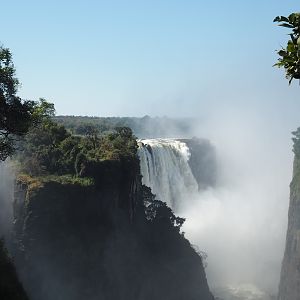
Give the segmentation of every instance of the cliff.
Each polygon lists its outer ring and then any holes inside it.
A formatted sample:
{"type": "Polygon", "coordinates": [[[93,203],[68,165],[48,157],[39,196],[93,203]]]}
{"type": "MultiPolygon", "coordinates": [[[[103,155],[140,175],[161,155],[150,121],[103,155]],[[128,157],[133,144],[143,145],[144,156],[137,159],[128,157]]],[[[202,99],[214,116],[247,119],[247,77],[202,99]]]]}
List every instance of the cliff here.
{"type": "Polygon", "coordinates": [[[190,157],[188,162],[195,178],[198,184],[199,190],[215,186],[217,178],[217,162],[215,149],[211,143],[208,140],[196,138],[195,137],[191,139],[181,139],[181,141],[185,142],[188,147],[190,151],[190,157]]]}
{"type": "Polygon", "coordinates": [[[10,258],[2,240],[0,240],[0,299],[9,300],[28,300],[25,292],[18,278],[12,259],[10,258]]]}
{"type": "Polygon", "coordinates": [[[282,264],[281,274],[278,299],[281,300],[300,300],[300,159],[296,152],[293,169],[293,177],[292,181],[290,185],[290,200],[288,218],[288,226],[286,238],[286,244],[284,256],[282,264]]]}
{"type": "Polygon", "coordinates": [[[179,299],[192,300],[212,300],[213,298],[209,290],[201,258],[179,231],[181,219],[175,217],[170,209],[161,202],[152,200],[148,190],[142,185],[137,161],[106,160],[99,162],[90,162],[85,165],[83,175],[89,176],[93,175],[94,182],[60,180],[59,177],[39,177],[20,176],[16,184],[14,208],[15,220],[15,250],[16,264],[25,287],[31,300],[80,300],[84,299],[127,300],[146,300],[150,299],[175,300],[179,299]]]}

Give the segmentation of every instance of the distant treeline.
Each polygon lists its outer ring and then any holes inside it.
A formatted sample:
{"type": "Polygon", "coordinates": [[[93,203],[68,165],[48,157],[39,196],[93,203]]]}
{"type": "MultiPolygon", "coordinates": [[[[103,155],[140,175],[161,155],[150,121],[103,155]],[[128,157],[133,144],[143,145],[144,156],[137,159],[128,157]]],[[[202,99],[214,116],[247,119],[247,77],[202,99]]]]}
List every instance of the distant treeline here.
{"type": "Polygon", "coordinates": [[[85,135],[96,128],[99,133],[105,133],[113,131],[118,127],[129,127],[138,138],[174,137],[185,137],[190,135],[195,123],[195,119],[188,118],[174,119],[166,117],[156,117],[154,118],[146,116],[140,118],[136,117],[99,117],[77,116],[57,116],[53,119],[58,123],[61,124],[73,134],[78,135],[85,135]]]}

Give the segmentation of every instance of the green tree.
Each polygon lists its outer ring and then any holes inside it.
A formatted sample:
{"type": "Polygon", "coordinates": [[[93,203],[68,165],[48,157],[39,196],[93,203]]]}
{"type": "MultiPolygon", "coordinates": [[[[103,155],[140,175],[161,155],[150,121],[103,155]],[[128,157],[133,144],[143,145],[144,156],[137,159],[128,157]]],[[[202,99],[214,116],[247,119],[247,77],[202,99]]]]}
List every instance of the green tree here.
{"type": "Polygon", "coordinates": [[[73,141],[70,146],[66,141],[62,146],[61,143],[71,136],[64,127],[52,121],[51,116],[46,113],[48,112],[41,108],[51,106],[51,104],[43,100],[38,104],[36,104],[36,109],[33,113],[34,119],[38,123],[31,127],[22,144],[22,150],[19,156],[19,158],[25,171],[31,175],[39,175],[43,174],[64,172],[65,167],[69,162],[67,158],[72,150],[70,147],[77,144],[73,141]]]}
{"type": "Polygon", "coordinates": [[[21,98],[16,95],[19,84],[18,80],[15,76],[15,69],[12,60],[12,56],[10,50],[1,46],[0,47],[0,160],[4,160],[15,151],[15,143],[19,136],[23,136],[26,134],[33,121],[32,117],[32,113],[34,109],[34,102],[22,100],[21,98]]]}
{"type": "Polygon", "coordinates": [[[55,109],[54,104],[49,102],[43,98],[40,98],[38,102],[34,103],[34,107],[32,113],[32,118],[33,124],[38,124],[47,120],[51,123],[51,119],[55,116],[55,109]]]}
{"type": "Polygon", "coordinates": [[[280,26],[289,28],[293,31],[289,34],[290,37],[285,48],[283,47],[277,52],[279,56],[278,62],[273,66],[283,67],[286,73],[286,77],[289,81],[289,85],[293,79],[300,79],[300,13],[292,13],[287,17],[281,16],[277,16],[274,20],[274,22],[278,22],[280,26]]]}
{"type": "Polygon", "coordinates": [[[143,184],[142,189],[143,200],[145,207],[145,214],[148,221],[163,224],[171,228],[175,228],[179,232],[182,226],[185,221],[185,219],[174,215],[174,214],[171,208],[167,206],[167,205],[164,201],[156,200],[156,196],[152,192],[150,188],[144,185],[143,184]]]}
{"type": "Polygon", "coordinates": [[[86,137],[92,145],[95,151],[99,144],[99,131],[95,126],[91,125],[86,125],[85,132],[86,137]]]}

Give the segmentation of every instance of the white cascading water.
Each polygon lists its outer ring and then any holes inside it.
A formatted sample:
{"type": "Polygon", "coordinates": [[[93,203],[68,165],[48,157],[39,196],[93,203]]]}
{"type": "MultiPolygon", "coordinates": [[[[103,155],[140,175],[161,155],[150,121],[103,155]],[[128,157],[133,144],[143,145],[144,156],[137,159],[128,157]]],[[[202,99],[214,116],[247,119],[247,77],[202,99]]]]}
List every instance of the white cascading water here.
{"type": "Polygon", "coordinates": [[[189,161],[190,153],[188,146],[184,142],[173,139],[144,139],[138,141],[138,153],[140,160],[140,164],[143,184],[151,188],[157,199],[166,202],[173,210],[177,210],[183,200],[193,196],[198,190],[198,186],[188,162],[189,161]]]}

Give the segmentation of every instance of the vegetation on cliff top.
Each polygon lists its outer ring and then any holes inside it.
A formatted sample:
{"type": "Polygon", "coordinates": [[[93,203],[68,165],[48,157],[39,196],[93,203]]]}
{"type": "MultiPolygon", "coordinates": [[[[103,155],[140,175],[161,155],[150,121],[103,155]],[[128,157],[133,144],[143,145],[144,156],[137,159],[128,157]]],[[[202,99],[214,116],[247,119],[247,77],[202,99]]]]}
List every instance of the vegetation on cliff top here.
{"type": "Polygon", "coordinates": [[[17,158],[20,163],[21,172],[31,176],[48,178],[53,180],[55,176],[65,176],[60,179],[64,182],[66,181],[88,183],[78,179],[85,176],[85,170],[88,163],[100,163],[107,160],[122,161],[126,161],[137,160],[136,156],[137,146],[136,139],[133,135],[131,129],[124,127],[117,127],[112,132],[105,134],[100,134],[96,128],[92,127],[82,136],[73,135],[66,130],[64,126],[60,125],[53,121],[53,110],[50,115],[45,109],[49,109],[49,105],[44,99],[36,108],[38,114],[43,116],[42,121],[31,128],[25,138],[19,146],[23,149],[18,153],[17,158]]]}

